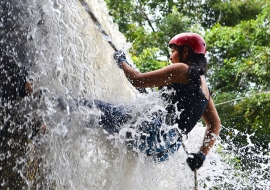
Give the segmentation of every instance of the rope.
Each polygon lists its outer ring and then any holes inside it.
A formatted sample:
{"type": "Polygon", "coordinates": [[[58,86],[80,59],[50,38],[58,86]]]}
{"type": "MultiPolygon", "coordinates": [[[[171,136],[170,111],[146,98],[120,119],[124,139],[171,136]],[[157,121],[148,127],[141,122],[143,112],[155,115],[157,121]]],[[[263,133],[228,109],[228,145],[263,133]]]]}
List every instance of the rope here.
{"type": "Polygon", "coordinates": [[[88,14],[89,14],[93,21],[98,27],[100,31],[105,37],[105,38],[113,49],[116,51],[118,51],[116,47],[113,43],[111,39],[110,39],[108,34],[106,33],[102,27],[102,26],[95,15],[94,14],[87,3],[86,2],[85,0],[80,0],[81,3],[85,9],[88,14]]]}
{"type": "Polygon", "coordinates": [[[195,168],[194,175],[194,179],[195,185],[194,189],[197,190],[198,190],[198,186],[197,177],[197,170],[195,168]]]}
{"type": "MultiPolygon", "coordinates": [[[[197,190],[198,190],[198,186],[197,175],[197,171],[195,168],[194,173],[194,186],[195,184],[194,189],[197,190]]],[[[182,141],[182,146],[187,155],[189,155],[189,154],[184,143],[182,141]]]]}
{"type": "MultiPolygon", "coordinates": [[[[243,98],[238,98],[234,99],[224,102],[216,104],[214,105],[217,106],[229,103],[236,101],[242,100],[247,98],[249,97],[241,97],[243,98]]],[[[270,93],[270,91],[265,91],[263,92],[257,93],[253,95],[249,96],[251,97],[262,94],[266,94],[270,93]]]]}

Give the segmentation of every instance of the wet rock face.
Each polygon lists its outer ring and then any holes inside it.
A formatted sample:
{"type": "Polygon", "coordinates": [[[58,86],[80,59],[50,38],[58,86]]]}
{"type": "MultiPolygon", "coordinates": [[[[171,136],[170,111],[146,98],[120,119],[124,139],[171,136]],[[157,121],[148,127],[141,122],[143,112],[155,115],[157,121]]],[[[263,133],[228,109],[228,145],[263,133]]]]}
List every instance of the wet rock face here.
{"type": "Polygon", "coordinates": [[[28,45],[28,33],[30,26],[26,19],[29,14],[29,10],[27,10],[27,5],[24,1],[4,0],[0,2],[0,148],[0,189],[21,189],[29,187],[29,183],[38,172],[34,167],[39,168],[32,164],[34,159],[31,160],[28,156],[30,151],[29,144],[32,142],[40,124],[33,116],[25,115],[19,111],[19,105],[18,105],[22,98],[26,96],[25,85],[27,75],[31,60],[28,45]],[[33,168],[36,172],[32,173],[32,177],[29,176],[31,169],[33,172],[33,168]]]}
{"type": "Polygon", "coordinates": [[[24,67],[22,67],[18,66],[18,65],[13,57],[6,55],[6,53],[2,51],[1,54],[1,59],[0,66],[1,70],[0,73],[1,79],[0,77],[1,93],[2,102],[8,102],[13,101],[20,97],[22,98],[26,96],[25,87],[27,72],[24,67]]]}
{"type": "Polygon", "coordinates": [[[1,175],[0,177],[1,185],[1,189],[20,189],[24,188],[28,186],[26,181],[28,173],[29,168],[27,169],[28,164],[29,160],[27,157],[29,150],[28,144],[30,141],[27,134],[27,127],[23,121],[19,121],[23,118],[15,117],[10,114],[11,117],[8,122],[3,123],[3,118],[1,118],[1,125],[2,127],[0,135],[1,157],[1,166],[0,171],[1,175]]]}
{"type": "Polygon", "coordinates": [[[29,35],[28,34],[31,28],[30,25],[31,19],[25,19],[29,17],[29,11],[26,6],[25,2],[21,1],[15,1],[13,0],[9,1],[5,0],[0,2],[0,67],[0,94],[3,101],[13,101],[19,97],[23,97],[26,95],[24,88],[27,72],[30,68],[31,59],[30,56],[31,54],[29,48],[28,49],[31,40],[28,39],[29,35]]]}

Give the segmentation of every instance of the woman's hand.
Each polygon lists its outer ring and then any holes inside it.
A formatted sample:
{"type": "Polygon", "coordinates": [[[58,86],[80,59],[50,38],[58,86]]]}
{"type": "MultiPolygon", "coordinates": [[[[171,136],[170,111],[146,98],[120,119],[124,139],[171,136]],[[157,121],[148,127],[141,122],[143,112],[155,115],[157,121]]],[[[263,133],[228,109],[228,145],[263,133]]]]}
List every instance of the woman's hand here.
{"type": "Polygon", "coordinates": [[[114,54],[114,59],[117,63],[120,69],[121,68],[122,70],[122,62],[124,62],[128,64],[129,66],[131,65],[127,62],[126,57],[126,56],[123,50],[118,50],[120,51],[116,51],[114,54]]]}

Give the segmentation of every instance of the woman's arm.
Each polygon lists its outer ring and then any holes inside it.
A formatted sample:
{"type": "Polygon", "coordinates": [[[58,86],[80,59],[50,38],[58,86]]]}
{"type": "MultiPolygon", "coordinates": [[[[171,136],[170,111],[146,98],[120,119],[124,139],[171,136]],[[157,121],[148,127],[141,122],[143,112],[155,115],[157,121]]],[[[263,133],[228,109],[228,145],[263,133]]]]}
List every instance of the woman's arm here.
{"type": "Polygon", "coordinates": [[[210,150],[213,146],[219,134],[220,130],[221,122],[218,114],[212,99],[210,97],[210,100],[202,116],[203,119],[207,125],[207,127],[204,138],[203,143],[200,149],[201,153],[202,151],[204,155],[207,155],[210,150]]]}
{"type": "Polygon", "coordinates": [[[188,65],[181,63],[172,64],[161,69],[145,73],[141,73],[138,71],[129,66],[126,62],[122,62],[122,67],[125,74],[134,87],[157,87],[167,85],[172,83],[177,82],[185,84],[188,84],[189,77],[188,72],[188,65]]]}

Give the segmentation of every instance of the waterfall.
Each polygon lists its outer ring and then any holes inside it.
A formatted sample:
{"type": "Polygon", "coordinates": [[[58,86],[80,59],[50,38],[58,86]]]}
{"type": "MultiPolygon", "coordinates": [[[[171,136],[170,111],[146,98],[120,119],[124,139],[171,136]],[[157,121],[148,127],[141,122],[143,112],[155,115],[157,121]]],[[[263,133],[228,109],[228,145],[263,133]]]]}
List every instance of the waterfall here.
{"type": "MultiPolygon", "coordinates": [[[[166,189],[194,189],[194,173],[190,170],[185,161],[187,156],[182,148],[166,162],[156,163],[143,154],[129,149],[125,144],[125,131],[129,128],[129,124],[123,126],[118,135],[110,135],[99,126],[98,122],[99,110],[78,105],[78,100],[100,100],[114,104],[133,108],[133,116],[140,120],[148,119],[143,111],[149,109],[160,109],[160,103],[157,93],[140,94],[128,81],[113,59],[114,50],[108,42],[111,41],[119,49],[128,50],[130,45],[109,16],[105,2],[101,0],[86,0],[87,4],[100,23],[94,21],[79,0],[50,0],[46,1],[38,0],[3,0],[0,4],[1,18],[0,22],[1,36],[1,50],[13,60],[13,66],[6,69],[1,74],[1,84],[12,84],[9,74],[18,77],[23,72],[27,71],[27,80],[33,83],[34,92],[29,96],[23,98],[1,99],[1,151],[0,155],[1,165],[0,169],[1,173],[0,185],[1,189],[121,189],[145,189],[149,190],[166,189]],[[40,126],[47,126],[44,134],[40,126]],[[107,36],[103,34],[102,30],[106,31],[107,36]]],[[[232,170],[231,166],[223,162],[222,157],[217,151],[221,148],[219,139],[197,175],[199,189],[208,189],[223,183],[228,177],[223,175],[225,170],[232,170]]],[[[185,143],[189,152],[198,151],[201,144],[205,128],[199,122],[185,143]]],[[[2,86],[0,94],[18,92],[8,85],[2,86]]],[[[242,188],[230,178],[233,189],[242,188]]],[[[129,56],[127,61],[132,62],[129,56]]]]}

